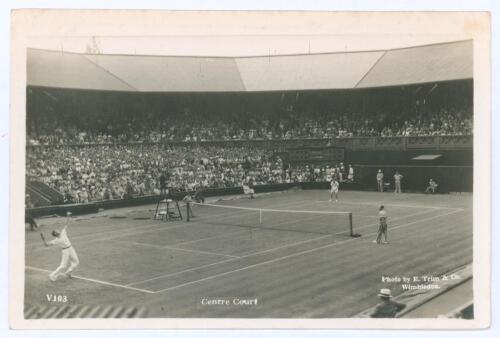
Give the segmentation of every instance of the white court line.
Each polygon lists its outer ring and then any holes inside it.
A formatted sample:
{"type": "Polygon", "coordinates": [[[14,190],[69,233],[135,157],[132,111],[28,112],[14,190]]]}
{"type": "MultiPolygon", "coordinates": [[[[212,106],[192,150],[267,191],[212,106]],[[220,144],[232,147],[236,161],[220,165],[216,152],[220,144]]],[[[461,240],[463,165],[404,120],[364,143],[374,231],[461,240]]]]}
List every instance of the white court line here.
{"type": "MultiPolygon", "coordinates": [[[[122,288],[131,290],[138,291],[145,293],[153,294],[154,292],[150,290],[142,289],[128,286],[99,280],[80,276],[74,275],[72,275],[72,278],[88,281],[95,283],[122,288]]],[[[26,269],[36,271],[49,273],[53,271],[34,267],[30,266],[25,266],[26,269]]]]}
{"type": "MultiPolygon", "coordinates": [[[[403,216],[392,218],[388,218],[388,224],[392,221],[406,219],[415,216],[435,211],[437,210],[429,209],[431,210],[426,210],[419,212],[403,216]]],[[[368,227],[375,226],[379,227],[377,223],[369,223],[371,224],[366,224],[361,226],[357,226],[353,228],[354,232],[355,230],[364,229],[368,227]]],[[[344,234],[350,232],[348,231],[343,231],[345,232],[337,233],[336,235],[344,234]]],[[[457,210],[458,213],[461,210],[457,210]]]]}
{"type": "MultiPolygon", "coordinates": [[[[181,226],[186,226],[190,225],[186,222],[180,224],[171,226],[167,226],[168,222],[164,221],[160,221],[153,224],[147,225],[132,226],[124,228],[104,231],[81,235],[72,236],[71,239],[77,244],[87,243],[100,240],[98,241],[109,239],[107,238],[99,239],[92,239],[87,241],[77,242],[75,241],[79,239],[96,236],[117,232],[122,232],[122,234],[114,236],[108,238],[114,238],[124,237],[128,235],[132,235],[140,233],[143,233],[166,230],[172,228],[177,228],[181,226]],[[165,227],[158,229],[147,231],[143,231],[143,229],[148,229],[165,224],[165,227]],[[127,231],[124,234],[123,231],[127,231]]],[[[235,217],[240,215],[239,213],[235,212],[230,214],[226,214],[222,219],[235,217]]],[[[36,242],[34,243],[27,244],[28,247],[37,246],[42,244],[36,242]]],[[[217,214],[216,216],[208,216],[205,218],[217,218],[217,214]]],[[[61,223],[58,225],[62,225],[65,223],[61,223]]]]}
{"type": "MultiPolygon", "coordinates": [[[[217,238],[228,237],[241,233],[260,230],[272,229],[272,227],[267,228],[255,227],[250,227],[249,225],[247,229],[234,231],[227,233],[219,234],[198,239],[194,240],[187,241],[181,242],[174,244],[174,248],[182,245],[190,244],[206,240],[217,238]]],[[[289,206],[301,204],[304,204],[304,201],[298,201],[294,203],[288,203],[285,205],[289,206]]],[[[195,220],[191,222],[195,223],[202,225],[204,224],[205,218],[203,218],[199,223],[195,220]]],[[[278,226],[286,223],[287,222],[282,222],[275,225],[278,226]]],[[[241,214],[231,214],[235,216],[239,216],[241,214]]],[[[301,219],[304,220],[311,219],[312,217],[305,219],[301,219]]],[[[220,219],[224,219],[227,217],[219,218],[220,219]]],[[[285,203],[280,203],[277,205],[284,204],[285,203]]],[[[299,221],[293,222],[295,223],[299,221]]],[[[227,225],[230,226],[232,225],[227,225]]]]}
{"type": "MultiPolygon", "coordinates": [[[[419,215],[428,213],[436,211],[436,209],[426,209],[428,210],[419,211],[421,212],[416,212],[412,214],[406,215],[401,216],[392,218],[392,220],[396,220],[404,219],[419,215]]],[[[391,217],[387,217],[388,221],[390,221],[391,219],[391,217]]],[[[463,211],[461,210],[455,210],[458,211],[463,211]]],[[[378,216],[375,217],[379,218],[378,216]]]]}
{"type": "MultiPolygon", "coordinates": [[[[148,279],[128,284],[128,285],[132,285],[141,284],[150,281],[171,276],[176,275],[195,270],[204,268],[210,266],[216,265],[231,261],[248,257],[264,253],[273,251],[284,248],[301,244],[328,237],[338,234],[342,234],[345,232],[340,232],[340,233],[324,235],[310,239],[297,242],[290,243],[285,245],[241,256],[234,256],[234,258],[204,265],[175,272],[173,273],[162,275],[148,279]]],[[[231,232],[227,234],[213,236],[191,241],[179,243],[178,245],[181,245],[219,237],[224,237],[254,230],[254,231],[265,230],[273,230],[273,226],[268,228],[253,228],[231,232]]],[[[295,223],[313,218],[314,217],[310,217],[305,219],[300,219],[294,222],[295,223]]],[[[279,226],[288,222],[282,222],[275,225],[275,226],[279,226]]],[[[299,202],[294,204],[303,204],[303,200],[299,202]]]]}
{"type": "MultiPolygon", "coordinates": [[[[191,224],[185,223],[169,226],[161,227],[157,229],[143,231],[142,229],[146,228],[146,229],[154,227],[162,226],[163,223],[158,223],[158,224],[147,226],[140,226],[134,231],[128,231],[114,236],[78,241],[79,236],[71,237],[72,242],[77,245],[94,242],[101,241],[111,240],[111,239],[129,236],[137,234],[141,234],[146,233],[158,231],[164,231],[190,225],[191,224]]],[[[115,232],[119,233],[121,231],[119,229],[110,232],[115,232]]],[[[31,244],[31,246],[36,245],[43,245],[39,244],[34,243],[36,244],[31,244]]],[[[41,249],[46,249],[45,247],[41,247],[41,249]]],[[[92,234],[87,234],[86,237],[92,234]]],[[[99,235],[97,232],[95,235],[99,235]]]]}
{"type": "Polygon", "coordinates": [[[362,217],[363,218],[373,218],[377,219],[380,217],[378,216],[370,215],[354,214],[353,213],[353,217],[358,218],[362,217]]]}
{"type": "MultiPolygon", "coordinates": [[[[195,222],[184,222],[180,224],[163,228],[156,229],[147,231],[143,231],[139,229],[136,231],[109,237],[100,239],[104,241],[107,240],[111,240],[117,238],[125,237],[130,235],[147,233],[159,231],[163,231],[177,228],[186,226],[205,225],[201,222],[202,223],[195,222]]],[[[241,216],[241,213],[235,212],[236,213],[227,214],[220,216],[215,215],[207,216],[207,218],[214,220],[219,220],[232,218],[241,216]]],[[[214,226],[227,227],[232,226],[230,225],[219,224],[214,226]]],[[[84,242],[80,242],[79,244],[88,242],[92,241],[86,241],[84,242]]]]}
{"type": "MultiPolygon", "coordinates": [[[[154,225],[146,226],[141,226],[137,227],[137,230],[133,231],[129,231],[113,236],[102,238],[88,240],[77,242],[79,241],[75,241],[76,245],[83,244],[98,241],[103,241],[112,240],[118,238],[130,236],[138,234],[142,234],[160,231],[166,231],[183,227],[191,226],[200,225],[200,223],[190,222],[184,222],[173,225],[168,226],[166,222],[161,222],[154,225]],[[164,224],[166,225],[157,229],[148,230],[144,231],[143,229],[153,228],[154,227],[161,226],[164,224]]],[[[219,219],[234,217],[237,215],[231,215],[233,216],[227,216],[219,219]]],[[[121,232],[118,228],[117,230],[110,232],[121,232]]]]}
{"type": "Polygon", "coordinates": [[[140,284],[154,280],[172,276],[181,274],[183,273],[201,269],[211,266],[221,264],[227,262],[234,261],[252,256],[256,256],[260,254],[278,250],[283,248],[290,247],[321,239],[333,236],[331,235],[324,235],[310,239],[297,242],[289,243],[289,244],[261,251],[256,252],[238,257],[220,261],[200,266],[191,268],[176,272],[170,273],[140,281],[131,283],[126,285],[135,285],[140,284]]]}
{"type": "MultiPolygon", "coordinates": [[[[366,205],[375,206],[379,207],[381,205],[394,207],[415,208],[423,209],[423,208],[427,209],[444,210],[451,210],[461,211],[465,210],[462,208],[440,207],[423,205],[421,206],[414,205],[398,204],[389,204],[382,202],[378,203],[366,202],[353,202],[339,201],[338,204],[359,205],[366,205]]],[[[317,200],[314,201],[316,202],[325,203],[329,203],[329,201],[317,200]]]]}
{"type": "Polygon", "coordinates": [[[318,214],[324,214],[328,215],[339,214],[349,214],[349,211],[330,211],[320,210],[322,211],[316,210],[304,210],[282,209],[260,208],[241,207],[239,206],[226,205],[210,204],[204,204],[196,203],[193,205],[198,205],[202,207],[211,208],[216,208],[237,209],[242,211],[257,212],[267,212],[288,213],[311,214],[311,213],[318,214]]]}
{"type": "MultiPolygon", "coordinates": [[[[109,237],[101,239],[104,241],[107,240],[111,240],[117,238],[125,237],[130,235],[148,233],[152,232],[168,230],[177,228],[185,226],[203,225],[203,223],[199,223],[195,221],[193,222],[184,222],[180,224],[163,228],[156,229],[147,231],[141,231],[142,227],[136,231],[109,237]]],[[[227,219],[241,216],[241,213],[235,212],[230,214],[220,215],[214,215],[208,216],[203,219],[220,220],[227,219]]],[[[226,225],[221,224],[217,226],[229,227],[231,225],[226,225]]],[[[159,223],[160,226],[163,223],[159,223]]],[[[79,242],[82,243],[87,243],[85,242],[79,242]]]]}
{"type": "MultiPolygon", "coordinates": [[[[258,263],[241,268],[217,274],[193,281],[176,285],[171,287],[156,291],[154,293],[158,293],[175,289],[183,287],[189,285],[198,283],[204,281],[213,279],[230,274],[241,271],[253,268],[259,266],[276,262],[287,259],[293,257],[302,255],[338,245],[346,243],[357,240],[357,238],[353,238],[343,241],[337,242],[311,249],[276,258],[274,259],[258,263]]],[[[456,210],[440,215],[430,217],[416,221],[399,225],[390,228],[393,230],[409,226],[419,222],[426,221],[460,212],[462,210],[456,210]]],[[[366,234],[367,236],[376,234],[378,231],[366,234]]]]}
{"type": "Polygon", "coordinates": [[[242,256],[238,258],[233,258],[216,262],[200,266],[187,269],[180,271],[162,275],[143,280],[140,281],[127,284],[127,286],[136,285],[146,283],[155,280],[173,276],[181,274],[188,272],[193,271],[220,264],[228,262],[237,260],[242,258],[245,256],[242,256]]]}
{"type": "MultiPolygon", "coordinates": [[[[341,234],[349,233],[349,231],[338,232],[338,233],[321,236],[310,239],[292,243],[285,245],[276,247],[269,249],[251,253],[246,255],[241,256],[238,258],[234,258],[208,264],[179,271],[177,272],[167,274],[128,284],[126,285],[136,285],[140,284],[154,280],[173,276],[188,272],[202,269],[211,266],[222,264],[228,262],[259,255],[265,253],[274,251],[288,247],[291,247],[310,242],[341,234]]],[[[396,220],[408,218],[416,215],[426,213],[434,210],[426,210],[423,212],[416,213],[403,217],[394,218],[391,220],[396,220]]],[[[370,223],[362,226],[357,227],[354,229],[363,229],[369,227],[375,226],[375,223],[370,223]]]]}
{"type": "MultiPolygon", "coordinates": [[[[232,261],[248,257],[259,255],[263,253],[274,251],[288,247],[290,247],[318,240],[323,238],[330,237],[334,235],[342,234],[345,232],[340,232],[336,234],[330,234],[317,237],[276,247],[270,249],[264,250],[241,256],[234,258],[224,260],[187,269],[162,275],[155,277],[146,279],[136,282],[128,284],[126,285],[136,285],[141,284],[158,279],[169,277],[192,271],[203,269],[210,266],[221,264],[232,261]]],[[[272,226],[271,228],[255,228],[230,232],[230,233],[225,236],[232,235],[239,233],[247,232],[250,230],[272,230],[272,226]]],[[[191,241],[189,243],[201,241],[209,238],[207,238],[202,238],[202,239],[191,241]]],[[[290,205],[295,204],[303,204],[305,201],[298,201],[300,202],[288,204],[290,205]]],[[[224,235],[220,235],[216,236],[208,237],[210,238],[220,237],[224,237],[224,235]]],[[[303,221],[305,219],[300,219],[295,222],[303,221]]],[[[183,242],[178,245],[186,244],[187,242],[183,242]]],[[[280,223],[275,226],[281,225],[280,223]]],[[[306,218],[311,219],[312,217],[306,218]]]]}
{"type": "Polygon", "coordinates": [[[138,242],[128,241],[119,240],[111,239],[110,241],[121,243],[127,243],[135,245],[151,247],[151,248],[164,249],[169,249],[188,252],[218,256],[221,256],[235,258],[239,258],[239,256],[230,255],[212,252],[206,251],[186,249],[169,246],[156,245],[152,244],[138,242]]]}
{"type": "MultiPolygon", "coordinates": [[[[188,272],[205,268],[210,266],[217,265],[236,260],[251,257],[289,247],[291,247],[310,242],[315,241],[329,237],[342,234],[349,233],[349,231],[344,231],[333,234],[324,235],[310,239],[291,243],[284,245],[252,253],[234,258],[208,264],[172,273],[162,275],[144,280],[139,281],[128,284],[129,285],[135,285],[140,284],[154,280],[172,276],[177,275],[188,272]]],[[[374,226],[374,222],[363,226],[357,227],[355,229],[360,229],[371,226],[374,226]]],[[[263,229],[256,229],[259,230],[272,230],[272,228],[268,229],[267,228],[263,229]]],[[[237,232],[243,232],[242,230],[237,232]]],[[[237,233],[234,232],[230,234],[237,233]]]]}
{"type": "MultiPolygon", "coordinates": [[[[191,223],[184,222],[180,224],[162,227],[161,228],[145,231],[143,230],[161,226],[168,222],[162,221],[149,225],[128,227],[124,229],[118,229],[94,233],[71,237],[71,239],[76,245],[99,241],[103,241],[139,234],[175,229],[184,226],[195,225],[199,225],[204,223],[190,222],[191,223]],[[121,233],[118,235],[104,238],[100,238],[81,241],[77,241],[78,239],[101,235],[114,232],[121,233]]],[[[242,216],[241,213],[234,212],[232,213],[227,213],[221,217],[220,215],[210,215],[203,219],[212,219],[219,220],[242,216]]],[[[287,206],[302,204],[308,201],[302,200],[292,203],[279,203],[278,205],[283,204],[287,206]]],[[[34,243],[27,244],[28,247],[40,246],[43,243],[34,243]]],[[[218,225],[222,227],[226,225],[218,225]]],[[[230,209],[236,209],[234,207],[230,209]]]]}
{"type": "MultiPolygon", "coordinates": [[[[132,283],[127,285],[136,285],[155,280],[168,277],[177,275],[188,272],[202,269],[211,266],[217,265],[236,260],[251,257],[289,247],[291,247],[310,242],[318,240],[337,235],[341,235],[349,232],[349,230],[345,231],[321,236],[306,240],[295,242],[265,250],[260,251],[241,256],[238,258],[234,258],[208,264],[179,271],[177,272],[166,274],[132,283]]],[[[392,218],[392,220],[397,220],[404,219],[418,215],[430,212],[435,210],[426,210],[416,213],[400,217],[392,218]]],[[[355,229],[362,229],[377,225],[374,223],[370,223],[362,226],[355,227],[355,229]]],[[[242,233],[248,230],[243,230],[239,231],[232,232],[229,234],[242,233]]]]}
{"type": "MultiPolygon", "coordinates": [[[[116,235],[109,237],[99,239],[99,241],[103,241],[112,240],[116,238],[118,238],[130,236],[138,234],[142,234],[160,231],[167,231],[179,228],[181,227],[190,226],[190,224],[186,222],[187,223],[183,223],[170,226],[163,227],[156,229],[149,230],[143,231],[138,229],[137,231],[130,232],[116,235]]],[[[85,242],[81,242],[78,244],[87,243],[85,242]]]]}
{"type": "Polygon", "coordinates": [[[120,229],[116,229],[99,232],[76,236],[72,236],[72,239],[75,240],[88,237],[103,235],[116,232],[129,231],[136,231],[139,229],[146,229],[161,225],[165,223],[166,222],[155,222],[155,223],[147,225],[138,225],[140,226],[135,225],[128,227],[120,229]]]}
{"type": "MultiPolygon", "coordinates": [[[[100,232],[96,232],[88,234],[81,235],[71,236],[71,240],[76,242],[76,240],[89,237],[103,235],[110,233],[126,231],[131,231],[129,232],[134,233],[138,231],[138,229],[146,229],[151,228],[162,225],[162,224],[166,222],[159,222],[154,224],[146,225],[132,226],[120,229],[109,230],[100,232]]],[[[44,243],[31,243],[27,245],[30,246],[37,246],[42,244],[44,243]]],[[[83,241],[78,243],[86,243],[91,241],[83,241]]],[[[92,241],[97,240],[102,240],[100,239],[93,239],[92,241]]],[[[71,229],[71,223],[68,227],[71,229]]]]}
{"type": "MultiPolygon", "coordinates": [[[[241,233],[252,231],[276,231],[276,227],[287,224],[288,225],[310,220],[314,218],[313,216],[305,218],[299,219],[292,221],[288,221],[280,222],[271,226],[266,227],[252,226],[247,226],[247,229],[235,231],[223,234],[216,235],[195,240],[182,242],[174,245],[176,247],[181,245],[190,244],[210,239],[228,237],[241,233]]],[[[285,231],[294,232],[293,230],[279,229],[277,230],[281,231],[285,231]]],[[[303,231],[306,233],[315,233],[311,232],[303,231]]],[[[322,216],[327,216],[323,214],[319,214],[322,216]]],[[[203,224],[202,222],[199,224],[203,224]]]]}
{"type": "MultiPolygon", "coordinates": [[[[388,217],[388,220],[398,220],[408,218],[419,215],[424,214],[435,211],[439,210],[441,209],[426,208],[422,208],[424,209],[428,209],[422,211],[411,214],[399,216],[397,217],[388,217]]],[[[354,218],[363,217],[369,217],[379,219],[379,216],[375,216],[357,215],[353,215],[354,218]]],[[[463,211],[461,210],[456,210],[459,211],[463,211]]],[[[358,228],[360,227],[356,227],[354,228],[358,228]]]]}
{"type": "MultiPolygon", "coordinates": [[[[186,241],[177,243],[172,246],[176,247],[182,245],[190,244],[212,239],[225,237],[229,237],[239,233],[250,232],[250,231],[259,230],[258,228],[248,227],[247,229],[243,230],[238,230],[216,235],[206,237],[194,240],[186,241]]],[[[198,223],[201,224],[203,223],[198,223]]]]}

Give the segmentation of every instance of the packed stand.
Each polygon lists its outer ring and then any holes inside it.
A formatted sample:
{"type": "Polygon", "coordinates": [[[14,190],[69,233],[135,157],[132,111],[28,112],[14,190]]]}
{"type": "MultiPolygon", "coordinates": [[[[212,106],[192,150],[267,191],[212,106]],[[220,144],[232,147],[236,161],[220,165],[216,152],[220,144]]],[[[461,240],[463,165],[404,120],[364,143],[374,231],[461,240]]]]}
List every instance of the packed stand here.
{"type": "Polygon", "coordinates": [[[265,140],[290,139],[360,137],[375,136],[389,137],[394,136],[471,135],[473,131],[473,123],[471,109],[450,108],[433,111],[410,112],[395,114],[381,112],[366,114],[348,112],[289,112],[278,117],[263,117],[259,119],[252,115],[236,115],[223,120],[217,115],[207,115],[195,113],[188,113],[176,115],[163,115],[147,114],[143,116],[114,116],[107,119],[97,119],[91,123],[86,120],[84,124],[76,117],[68,120],[62,119],[51,120],[40,117],[36,128],[28,129],[27,136],[28,145],[104,144],[131,143],[188,142],[231,140],[265,140]]]}
{"type": "Polygon", "coordinates": [[[61,193],[67,203],[83,203],[148,195],[159,194],[159,178],[162,173],[167,173],[169,180],[168,185],[177,190],[192,190],[197,187],[210,188],[240,187],[242,182],[251,180],[253,185],[281,182],[282,164],[279,158],[272,158],[272,151],[260,148],[224,147],[218,146],[204,147],[192,145],[174,145],[149,144],[145,145],[86,146],[82,147],[56,146],[52,147],[32,147],[27,153],[27,163],[26,170],[27,180],[37,180],[45,183],[61,193]]]}
{"type": "Polygon", "coordinates": [[[163,174],[168,177],[168,186],[178,191],[192,191],[200,187],[204,189],[240,187],[244,181],[252,185],[272,184],[317,181],[326,181],[336,175],[341,181],[353,180],[349,175],[349,167],[342,164],[336,166],[309,166],[285,168],[281,159],[273,154],[272,150],[259,147],[250,147],[204,146],[180,144],[173,145],[149,144],[145,145],[82,146],[78,147],[62,146],[30,148],[27,154],[27,163],[26,170],[27,180],[37,180],[45,183],[62,194],[66,203],[84,203],[151,195],[160,193],[159,177],[163,174]]]}

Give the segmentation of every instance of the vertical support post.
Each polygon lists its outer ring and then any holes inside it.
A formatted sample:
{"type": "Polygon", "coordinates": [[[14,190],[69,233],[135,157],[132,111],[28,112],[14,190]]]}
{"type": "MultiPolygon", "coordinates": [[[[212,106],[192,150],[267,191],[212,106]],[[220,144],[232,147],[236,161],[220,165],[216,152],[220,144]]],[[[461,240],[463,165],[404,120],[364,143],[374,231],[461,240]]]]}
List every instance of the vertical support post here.
{"type": "Polygon", "coordinates": [[[189,222],[190,220],[190,203],[188,200],[186,203],[186,221],[189,222]]]}
{"type": "Polygon", "coordinates": [[[262,225],[262,209],[259,209],[259,224],[262,225]]]}
{"type": "Polygon", "coordinates": [[[183,218],[182,213],[180,209],[180,207],[177,200],[175,200],[176,207],[179,215],[180,220],[184,219],[183,218]]]}
{"type": "Polygon", "coordinates": [[[350,212],[349,215],[349,222],[350,232],[350,236],[352,237],[354,236],[353,227],[353,219],[352,212],[350,212]]]}

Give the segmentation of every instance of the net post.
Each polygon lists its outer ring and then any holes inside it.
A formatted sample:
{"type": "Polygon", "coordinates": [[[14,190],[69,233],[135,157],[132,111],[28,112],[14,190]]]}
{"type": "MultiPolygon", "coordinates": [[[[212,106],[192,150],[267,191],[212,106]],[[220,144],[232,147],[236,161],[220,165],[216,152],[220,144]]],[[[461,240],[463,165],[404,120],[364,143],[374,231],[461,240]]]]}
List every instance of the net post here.
{"type": "Polygon", "coordinates": [[[190,220],[190,203],[188,200],[186,203],[186,221],[189,222],[190,220]]]}
{"type": "Polygon", "coordinates": [[[352,212],[349,212],[349,220],[350,236],[353,237],[354,237],[353,226],[353,217],[352,212]]]}
{"type": "Polygon", "coordinates": [[[262,209],[259,209],[259,224],[262,225],[262,209]]]}

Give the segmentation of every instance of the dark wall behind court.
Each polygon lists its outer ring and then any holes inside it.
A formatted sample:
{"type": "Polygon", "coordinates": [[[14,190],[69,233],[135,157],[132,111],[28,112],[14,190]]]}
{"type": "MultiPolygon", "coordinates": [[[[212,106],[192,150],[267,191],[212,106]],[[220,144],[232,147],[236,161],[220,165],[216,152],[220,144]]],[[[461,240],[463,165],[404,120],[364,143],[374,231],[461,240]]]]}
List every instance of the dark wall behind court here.
{"type": "Polygon", "coordinates": [[[473,166],[473,153],[472,149],[465,149],[463,150],[410,150],[406,151],[392,150],[385,151],[369,150],[350,151],[346,149],[344,156],[344,163],[352,164],[377,165],[446,165],[473,166]],[[443,155],[439,158],[432,161],[423,161],[411,160],[420,155],[443,155]]]}
{"type": "Polygon", "coordinates": [[[402,183],[403,190],[412,191],[424,191],[431,178],[439,184],[438,192],[442,193],[455,192],[473,192],[473,150],[468,148],[463,150],[419,150],[397,151],[346,151],[344,163],[353,165],[355,172],[355,180],[365,190],[376,190],[376,175],[379,168],[383,170],[385,178],[385,182],[390,183],[390,189],[394,189],[394,175],[397,170],[404,176],[402,183]],[[412,160],[418,155],[443,155],[436,160],[428,161],[412,160]]]}
{"type": "Polygon", "coordinates": [[[431,178],[438,183],[438,193],[461,192],[473,192],[473,166],[415,166],[393,165],[354,165],[355,181],[365,190],[377,190],[376,176],[379,168],[384,174],[384,182],[389,183],[389,189],[394,189],[394,175],[397,170],[403,176],[402,183],[402,191],[424,192],[431,178]]]}

